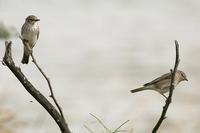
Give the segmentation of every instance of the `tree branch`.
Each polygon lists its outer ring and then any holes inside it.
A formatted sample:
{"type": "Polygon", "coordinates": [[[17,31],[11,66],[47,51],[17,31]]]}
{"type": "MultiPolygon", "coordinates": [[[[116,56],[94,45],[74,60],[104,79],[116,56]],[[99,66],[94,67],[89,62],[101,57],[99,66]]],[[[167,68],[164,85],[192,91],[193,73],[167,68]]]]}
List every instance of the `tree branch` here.
{"type": "Polygon", "coordinates": [[[3,60],[4,64],[8,67],[21,83],[28,92],[40,103],[53,118],[59,127],[62,133],[71,133],[69,129],[67,124],[63,118],[56,109],[41,93],[31,84],[23,73],[22,73],[20,68],[16,66],[12,58],[11,46],[12,42],[7,42],[6,40],[5,44],[6,50],[5,49],[5,54],[3,58],[3,60]]]}
{"type": "Polygon", "coordinates": [[[62,110],[56,99],[54,95],[53,88],[52,88],[50,80],[38,64],[36,60],[33,55],[32,50],[30,47],[31,46],[27,43],[29,42],[23,41],[23,39],[20,34],[19,37],[23,42],[23,43],[29,50],[30,51],[33,63],[34,63],[40,72],[46,80],[47,81],[50,92],[50,96],[53,100],[59,111],[63,119],[65,120],[65,118],[63,114],[62,110]]]}
{"type": "Polygon", "coordinates": [[[163,106],[163,110],[161,114],[160,118],[155,126],[152,131],[152,133],[156,133],[163,121],[166,117],[166,113],[170,104],[172,100],[173,91],[175,87],[175,75],[180,61],[179,56],[179,45],[177,40],[175,40],[176,55],[174,69],[172,70],[171,68],[170,72],[171,70],[171,77],[172,75],[171,79],[171,83],[170,87],[169,96],[167,98],[165,102],[165,105],[163,106]]]}
{"type": "Polygon", "coordinates": [[[65,120],[62,110],[56,99],[54,95],[53,89],[51,85],[50,79],[49,79],[41,68],[42,67],[39,67],[38,63],[37,63],[35,58],[34,57],[32,53],[31,54],[31,55],[33,62],[44,77],[46,80],[47,81],[50,92],[50,96],[53,100],[59,111],[63,119],[65,120]]]}

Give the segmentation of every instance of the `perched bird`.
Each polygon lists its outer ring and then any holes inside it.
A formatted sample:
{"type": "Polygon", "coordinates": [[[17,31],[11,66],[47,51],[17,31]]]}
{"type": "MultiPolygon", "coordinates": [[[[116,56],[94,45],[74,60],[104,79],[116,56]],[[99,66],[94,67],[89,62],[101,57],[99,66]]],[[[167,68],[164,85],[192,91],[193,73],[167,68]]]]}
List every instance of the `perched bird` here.
{"type": "Polygon", "coordinates": [[[41,20],[39,19],[35,16],[33,15],[31,15],[27,17],[24,24],[23,25],[21,29],[21,38],[23,42],[24,46],[24,52],[23,57],[21,62],[24,64],[28,64],[29,60],[29,57],[32,52],[32,50],[37,41],[39,37],[39,32],[40,32],[38,24],[39,23],[37,22],[41,20]]]}
{"type": "MultiPolygon", "coordinates": [[[[163,94],[169,91],[171,83],[171,72],[166,74],[165,74],[148,83],[144,84],[143,87],[131,90],[131,93],[133,93],[145,90],[154,90],[158,92],[165,97],[167,97],[163,94]]],[[[183,71],[177,70],[175,76],[175,86],[176,86],[182,81],[188,81],[188,80],[185,73],[183,71]]]]}

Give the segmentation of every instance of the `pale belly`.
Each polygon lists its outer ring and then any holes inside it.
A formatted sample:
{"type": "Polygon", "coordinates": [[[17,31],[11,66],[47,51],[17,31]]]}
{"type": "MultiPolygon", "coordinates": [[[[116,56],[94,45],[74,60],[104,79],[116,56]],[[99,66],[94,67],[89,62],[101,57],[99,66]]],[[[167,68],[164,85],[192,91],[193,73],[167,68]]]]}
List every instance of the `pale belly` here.
{"type": "Polygon", "coordinates": [[[22,37],[24,39],[28,41],[30,45],[31,48],[33,48],[35,44],[36,43],[38,38],[37,37],[36,27],[34,28],[31,29],[33,30],[27,30],[23,32],[22,37]]]}
{"type": "MultiPolygon", "coordinates": [[[[168,92],[171,85],[171,79],[167,79],[162,81],[161,81],[155,85],[158,89],[159,87],[158,91],[163,94],[164,93],[168,92]]],[[[175,82],[175,87],[177,84],[177,82],[175,82]]]]}

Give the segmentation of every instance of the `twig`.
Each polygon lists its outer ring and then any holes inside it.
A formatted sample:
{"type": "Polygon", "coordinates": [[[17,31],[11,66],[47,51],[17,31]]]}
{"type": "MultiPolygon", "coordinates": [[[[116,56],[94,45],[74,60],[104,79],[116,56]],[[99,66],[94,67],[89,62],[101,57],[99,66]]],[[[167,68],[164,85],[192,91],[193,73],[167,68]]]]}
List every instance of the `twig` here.
{"type": "Polygon", "coordinates": [[[105,128],[104,129],[110,133],[111,132],[103,123],[100,119],[91,113],[89,114],[94,117],[100,124],[101,125],[105,128]]]}
{"type": "Polygon", "coordinates": [[[177,40],[175,40],[176,54],[174,69],[169,71],[171,71],[171,83],[170,88],[169,95],[165,102],[165,105],[163,106],[163,110],[161,115],[160,118],[155,126],[152,131],[152,133],[156,133],[163,121],[166,117],[166,113],[170,104],[172,100],[173,91],[175,87],[175,75],[180,61],[179,56],[179,45],[177,40]]]}
{"type": "Polygon", "coordinates": [[[36,60],[31,52],[31,55],[33,62],[44,77],[46,80],[48,84],[50,92],[50,96],[53,100],[57,107],[63,119],[65,120],[62,110],[57,101],[54,95],[50,80],[49,79],[41,68],[36,61],[36,60]]]}
{"type": "Polygon", "coordinates": [[[94,133],[88,126],[84,125],[83,125],[90,133],[94,133]]]}
{"type": "Polygon", "coordinates": [[[4,65],[6,65],[1,59],[0,63],[1,61],[2,65],[6,66],[4,65]]]}
{"type": "Polygon", "coordinates": [[[32,50],[30,47],[31,46],[27,44],[29,43],[25,41],[24,42],[22,37],[19,33],[18,37],[22,40],[24,45],[28,48],[31,54],[32,60],[33,62],[44,77],[46,80],[47,81],[50,92],[50,96],[53,100],[59,111],[64,120],[65,120],[65,118],[63,114],[62,109],[58,103],[54,95],[53,89],[51,85],[51,83],[49,79],[41,68],[38,64],[36,60],[33,55],[32,50]]]}
{"type": "Polygon", "coordinates": [[[126,121],[119,126],[119,127],[115,129],[112,133],[114,133],[118,132],[120,128],[128,122],[131,120],[128,120],[126,121]]]}
{"type": "Polygon", "coordinates": [[[53,118],[59,127],[62,133],[71,133],[69,129],[67,124],[63,118],[54,106],[38,91],[28,80],[24,74],[22,73],[20,68],[16,66],[12,58],[11,47],[11,43],[13,42],[7,42],[6,40],[5,44],[6,48],[4,58],[3,56],[3,61],[6,65],[13,73],[21,83],[28,92],[40,103],[53,118]]]}

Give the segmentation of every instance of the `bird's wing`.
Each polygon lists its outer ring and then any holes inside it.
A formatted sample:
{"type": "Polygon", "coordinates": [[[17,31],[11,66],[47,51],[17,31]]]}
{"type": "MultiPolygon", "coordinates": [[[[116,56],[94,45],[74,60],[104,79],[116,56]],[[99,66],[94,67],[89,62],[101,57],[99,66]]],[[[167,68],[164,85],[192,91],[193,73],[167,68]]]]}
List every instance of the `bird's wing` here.
{"type": "Polygon", "coordinates": [[[23,29],[25,28],[25,24],[24,23],[21,29],[21,34],[23,37],[23,32],[24,30],[23,29]]]}
{"type": "Polygon", "coordinates": [[[39,37],[40,31],[38,26],[37,35],[37,40],[39,37]]]}
{"type": "Polygon", "coordinates": [[[29,41],[23,37],[24,32],[26,28],[26,25],[24,23],[21,29],[21,35],[23,43],[26,44],[24,43],[29,41]]]}
{"type": "Polygon", "coordinates": [[[168,74],[163,74],[163,75],[157,78],[152,81],[145,84],[143,85],[146,86],[151,85],[165,79],[170,79],[171,77],[171,73],[166,73],[168,74]]]}

